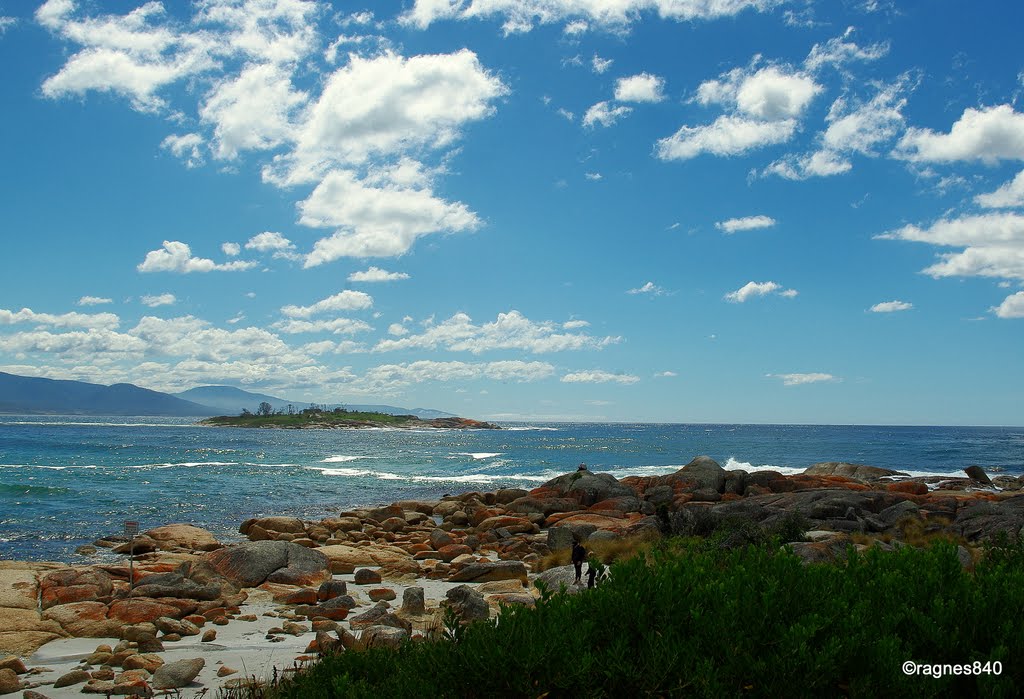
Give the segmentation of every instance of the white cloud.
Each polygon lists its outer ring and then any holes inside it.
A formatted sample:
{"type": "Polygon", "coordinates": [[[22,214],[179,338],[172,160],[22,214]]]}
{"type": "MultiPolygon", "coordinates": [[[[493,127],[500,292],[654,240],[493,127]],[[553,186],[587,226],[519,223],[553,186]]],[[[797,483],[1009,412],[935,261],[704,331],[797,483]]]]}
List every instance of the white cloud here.
{"type": "Polygon", "coordinates": [[[583,125],[587,127],[592,127],[598,124],[605,127],[609,127],[615,123],[621,118],[627,115],[632,111],[631,107],[621,105],[612,107],[609,101],[601,101],[588,108],[583,118],[583,125]]]}
{"type": "Polygon", "coordinates": [[[842,380],[830,374],[826,373],[791,373],[787,374],[768,374],[767,377],[772,378],[782,378],[784,386],[793,386],[824,382],[836,382],[842,380]]]}
{"type": "Polygon", "coordinates": [[[602,173],[592,172],[588,172],[584,175],[587,180],[594,181],[599,181],[603,179],[602,173]]]}
{"type": "Polygon", "coordinates": [[[1024,290],[1008,296],[1007,296],[999,306],[989,309],[996,315],[1001,318],[1008,319],[1024,318],[1024,290]]]}
{"type": "Polygon", "coordinates": [[[17,312],[0,308],[0,325],[9,325],[27,323],[39,326],[50,326],[58,328],[65,328],[78,327],[93,330],[112,330],[117,328],[120,323],[119,317],[113,313],[85,314],[74,312],[56,315],[45,313],[37,313],[28,308],[23,308],[17,312]]]}
{"type": "Polygon", "coordinates": [[[563,329],[571,330],[574,329],[578,329],[591,326],[589,322],[581,319],[574,319],[566,322],[562,324],[563,329]]]}
{"type": "Polygon", "coordinates": [[[426,330],[418,335],[412,335],[393,340],[381,340],[373,350],[378,352],[413,349],[434,349],[441,347],[451,351],[466,351],[476,354],[488,351],[504,349],[515,349],[536,353],[589,349],[598,349],[619,341],[618,337],[596,338],[584,333],[560,332],[566,328],[550,321],[533,322],[518,311],[513,310],[506,313],[499,313],[495,321],[479,325],[474,324],[466,313],[458,313],[439,323],[425,323],[426,330]]]}
{"type": "Polygon", "coordinates": [[[281,308],[282,314],[292,318],[306,318],[316,314],[328,312],[362,310],[372,307],[374,298],[363,292],[350,290],[345,290],[316,302],[309,306],[287,305],[281,308]]]}
{"type": "Polygon", "coordinates": [[[597,74],[603,74],[610,68],[613,63],[613,59],[605,59],[596,54],[594,54],[591,60],[592,71],[597,74]]]}
{"type": "Polygon", "coordinates": [[[500,361],[485,363],[470,363],[455,361],[444,362],[440,361],[421,360],[409,363],[381,365],[368,370],[359,383],[359,388],[370,393],[381,391],[386,393],[408,385],[434,381],[447,382],[486,379],[521,383],[537,381],[550,377],[554,372],[554,367],[547,362],[500,361]]]}
{"type": "Polygon", "coordinates": [[[656,103],[665,100],[663,92],[665,82],[663,78],[645,72],[639,74],[618,79],[615,86],[614,99],[620,102],[645,102],[656,103]]]}
{"type": "Polygon", "coordinates": [[[720,230],[728,234],[732,234],[738,231],[752,230],[771,227],[777,224],[776,220],[766,215],[757,215],[745,217],[728,219],[720,222],[716,222],[715,227],[720,230]]]}
{"type": "Polygon", "coordinates": [[[673,378],[679,376],[676,372],[668,370],[654,374],[655,378],[673,378]]]}
{"type": "Polygon", "coordinates": [[[820,149],[809,154],[784,158],[769,165],[762,174],[775,174],[791,180],[801,180],[816,176],[822,177],[842,174],[853,169],[848,156],[853,153],[876,158],[878,147],[896,137],[904,128],[903,109],[906,105],[905,93],[913,87],[910,76],[906,74],[894,83],[881,86],[869,101],[862,103],[853,102],[844,96],[835,100],[826,116],[827,128],[819,137],[820,149]]]}
{"type": "Polygon", "coordinates": [[[303,320],[291,320],[275,322],[271,327],[283,333],[288,334],[327,332],[334,334],[354,334],[371,331],[372,327],[363,321],[345,318],[335,318],[328,320],[307,321],[303,320]]]}
{"type": "Polygon", "coordinates": [[[555,112],[564,118],[568,121],[572,122],[575,118],[575,114],[571,111],[564,108],[558,108],[555,112]]]}
{"type": "Polygon", "coordinates": [[[247,65],[239,75],[222,79],[211,89],[199,111],[201,121],[213,127],[216,157],[223,160],[235,160],[242,151],[272,149],[291,139],[294,132],[293,119],[298,109],[307,104],[308,94],[294,90],[291,80],[291,68],[271,63],[247,65]]]}
{"type": "Polygon", "coordinates": [[[367,270],[354,272],[348,276],[348,281],[353,282],[359,282],[372,283],[402,280],[406,280],[410,278],[409,274],[402,272],[390,272],[374,266],[370,266],[367,270]]]}
{"type": "Polygon", "coordinates": [[[939,254],[940,261],[922,271],[936,278],[958,276],[976,276],[1024,280],[1024,215],[1007,212],[968,216],[952,219],[941,219],[925,229],[912,224],[876,237],[880,239],[920,242],[942,247],[963,247],[961,252],[939,254]]]}
{"type": "Polygon", "coordinates": [[[718,80],[705,81],[698,88],[695,100],[704,105],[721,104],[750,118],[768,121],[778,121],[800,118],[813,99],[823,88],[810,76],[799,71],[789,71],[777,66],[768,66],[755,71],[738,68],[721,75],[718,80]]]}
{"type": "Polygon", "coordinates": [[[139,299],[142,304],[152,308],[175,304],[177,300],[174,294],[168,293],[157,295],[144,295],[139,299]]]}
{"type": "Polygon", "coordinates": [[[264,176],[274,182],[293,184],[315,181],[334,168],[362,164],[372,157],[389,157],[412,151],[448,147],[459,138],[462,125],[485,118],[494,112],[493,101],[507,93],[508,89],[499,78],[482,67],[475,53],[465,49],[454,53],[405,57],[390,52],[370,58],[353,55],[347,64],[330,75],[319,98],[309,107],[307,116],[295,134],[296,144],[293,152],[275,158],[275,165],[264,172],[264,176]]]}
{"type": "Polygon", "coordinates": [[[91,296],[87,295],[82,297],[78,300],[77,305],[82,306],[87,306],[107,304],[112,303],[112,299],[103,297],[91,296]]]}
{"type": "Polygon", "coordinates": [[[222,252],[226,255],[230,257],[234,257],[240,254],[241,250],[241,246],[237,243],[231,242],[226,242],[221,245],[222,252]]]}
{"type": "Polygon", "coordinates": [[[664,289],[656,285],[652,282],[648,281],[643,286],[627,290],[627,294],[635,295],[644,294],[650,294],[653,296],[660,296],[666,293],[664,289]]]}
{"type": "Polygon", "coordinates": [[[754,149],[785,142],[791,139],[796,130],[797,122],[791,119],[773,122],[766,122],[722,114],[711,125],[694,127],[683,126],[673,135],[657,141],[655,149],[657,157],[663,160],[684,160],[693,158],[703,153],[721,156],[735,156],[754,149]]]}
{"type": "Polygon", "coordinates": [[[287,238],[277,232],[266,231],[258,234],[250,238],[245,244],[244,248],[260,252],[286,252],[295,249],[294,244],[287,238]]]}
{"type": "Polygon", "coordinates": [[[190,246],[185,243],[177,241],[164,241],[162,249],[148,252],[143,262],[137,266],[137,270],[144,273],[155,272],[175,272],[182,273],[220,271],[243,271],[257,266],[257,262],[245,261],[236,261],[222,264],[218,264],[209,259],[192,256],[190,246]]]}
{"type": "Polygon", "coordinates": [[[368,185],[349,171],[335,171],[326,176],[308,198],[299,204],[301,215],[300,222],[307,226],[340,227],[332,236],[317,241],[305,262],[305,267],[312,267],[343,257],[393,257],[406,253],[420,236],[443,231],[460,232],[476,228],[481,222],[463,203],[446,201],[435,196],[431,190],[390,185],[377,187],[368,185]]]}
{"type": "Polygon", "coordinates": [[[0,16],[0,37],[6,32],[6,30],[13,26],[17,23],[17,19],[13,17],[4,16],[0,16]]]}
{"type": "Polygon", "coordinates": [[[791,289],[785,290],[777,283],[773,281],[761,282],[755,282],[751,281],[735,291],[728,293],[724,296],[725,300],[735,303],[742,303],[752,298],[761,297],[777,292],[782,296],[789,298],[795,297],[798,291],[791,289]]]}
{"type": "Polygon", "coordinates": [[[986,208],[1013,208],[1024,207],[1024,169],[1011,180],[992,192],[975,196],[975,202],[979,205],[986,208]]]}
{"type": "Polygon", "coordinates": [[[807,70],[814,72],[825,66],[832,66],[840,68],[846,64],[855,61],[873,61],[881,59],[889,53],[889,43],[877,43],[862,47],[852,41],[848,41],[854,32],[854,27],[849,27],[844,33],[842,37],[835,37],[822,44],[814,44],[804,64],[807,70]]]}
{"type": "Polygon", "coordinates": [[[607,383],[612,382],[627,385],[636,383],[640,380],[638,376],[626,374],[618,374],[600,370],[592,370],[569,373],[560,378],[562,383],[607,383]]]}
{"type": "Polygon", "coordinates": [[[587,32],[589,28],[589,24],[585,21],[581,20],[575,20],[566,24],[563,29],[563,33],[567,36],[578,36],[587,32]]]}
{"type": "Polygon", "coordinates": [[[409,331],[406,327],[399,323],[391,323],[388,328],[388,334],[397,337],[401,337],[407,335],[409,331]]]}
{"type": "Polygon", "coordinates": [[[195,133],[181,135],[169,135],[163,139],[160,145],[163,149],[168,150],[176,157],[184,161],[187,168],[192,169],[200,166],[205,162],[201,148],[204,143],[203,137],[195,133]]]}
{"type": "Polygon", "coordinates": [[[529,31],[534,25],[556,23],[572,20],[584,20],[594,27],[617,30],[627,27],[646,13],[656,13],[660,18],[681,21],[708,20],[734,16],[748,9],[766,11],[779,4],[779,0],[616,0],[611,2],[570,0],[415,0],[413,7],[400,18],[401,22],[425,29],[434,22],[441,20],[493,19],[502,21],[505,33],[529,31]]]}
{"type": "Polygon", "coordinates": [[[893,300],[895,301],[881,302],[870,307],[870,312],[879,313],[888,313],[909,310],[913,308],[913,304],[908,302],[893,300]]]}
{"type": "Polygon", "coordinates": [[[1024,114],[1015,112],[1011,105],[1002,105],[979,109],[967,108],[958,121],[953,124],[949,133],[938,133],[929,129],[909,128],[897,145],[893,156],[915,162],[947,162],[979,160],[987,164],[994,164],[1000,160],[1024,160],[1024,114]]]}

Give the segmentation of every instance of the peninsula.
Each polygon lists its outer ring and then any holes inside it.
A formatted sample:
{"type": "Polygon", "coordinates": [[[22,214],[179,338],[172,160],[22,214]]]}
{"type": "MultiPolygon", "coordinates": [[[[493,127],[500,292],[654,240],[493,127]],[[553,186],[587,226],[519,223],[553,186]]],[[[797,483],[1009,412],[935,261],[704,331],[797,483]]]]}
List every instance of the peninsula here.
{"type": "Polygon", "coordinates": [[[411,429],[431,428],[440,429],[501,429],[496,424],[459,417],[446,417],[422,419],[414,415],[394,415],[377,412],[351,411],[339,408],[329,411],[316,408],[307,408],[297,412],[271,411],[268,404],[262,404],[255,414],[245,410],[238,416],[220,416],[203,419],[197,424],[221,427],[312,429],[390,428],[411,429]]]}

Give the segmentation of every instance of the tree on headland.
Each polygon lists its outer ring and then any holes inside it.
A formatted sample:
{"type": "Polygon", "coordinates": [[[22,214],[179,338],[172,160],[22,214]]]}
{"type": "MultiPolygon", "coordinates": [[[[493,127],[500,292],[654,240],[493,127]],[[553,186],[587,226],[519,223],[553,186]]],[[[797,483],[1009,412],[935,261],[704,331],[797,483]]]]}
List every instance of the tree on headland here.
{"type": "Polygon", "coordinates": [[[259,404],[256,414],[262,416],[267,416],[271,415],[273,410],[272,405],[265,401],[259,404]]]}

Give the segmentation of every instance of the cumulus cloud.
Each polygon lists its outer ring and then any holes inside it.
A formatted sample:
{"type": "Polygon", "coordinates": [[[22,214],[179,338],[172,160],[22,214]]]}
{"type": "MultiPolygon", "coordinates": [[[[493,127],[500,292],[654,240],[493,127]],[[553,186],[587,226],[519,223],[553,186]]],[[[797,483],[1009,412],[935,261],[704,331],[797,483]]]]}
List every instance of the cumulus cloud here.
{"type": "Polygon", "coordinates": [[[853,166],[848,156],[855,154],[876,158],[878,147],[894,139],[905,127],[902,111],[907,102],[905,95],[913,86],[910,76],[904,75],[894,83],[880,86],[874,96],[866,102],[858,102],[843,95],[834,101],[826,117],[827,129],[818,136],[820,146],[818,150],[801,156],[788,156],[769,165],[762,174],[774,174],[793,180],[839,175],[851,170],[853,166]]]}
{"type": "Polygon", "coordinates": [[[627,27],[644,14],[653,13],[664,19],[682,21],[709,20],[733,16],[747,10],[766,11],[779,4],[779,0],[623,0],[616,2],[581,2],[575,0],[415,0],[414,6],[400,18],[401,22],[424,30],[436,21],[447,20],[490,19],[501,21],[505,34],[530,31],[535,25],[585,20],[591,26],[614,30],[627,27]]]}
{"type": "Polygon", "coordinates": [[[236,261],[220,264],[215,263],[210,259],[194,257],[188,244],[177,241],[164,241],[162,249],[148,252],[143,262],[137,266],[137,270],[142,273],[159,272],[172,272],[183,273],[221,271],[241,271],[250,269],[258,265],[254,261],[236,261]]]}
{"type": "Polygon", "coordinates": [[[649,281],[640,287],[627,290],[627,294],[635,295],[644,294],[649,294],[653,296],[659,296],[664,295],[666,291],[652,282],[649,281]]]}
{"type": "Polygon", "coordinates": [[[735,156],[757,148],[789,141],[795,133],[801,119],[812,100],[823,88],[808,74],[788,67],[771,65],[755,70],[759,57],[755,57],[754,64],[747,68],[737,68],[721,75],[718,79],[706,81],[698,87],[694,101],[706,106],[719,104],[726,112],[709,125],[683,126],[673,135],[659,140],[655,148],[656,156],[664,160],[684,160],[705,153],[721,156],[735,156]]]}
{"type": "Polygon", "coordinates": [[[1008,296],[1007,296],[999,306],[990,309],[994,314],[1001,318],[1010,319],[1024,318],[1024,290],[1008,296]]]}
{"type": "Polygon", "coordinates": [[[174,294],[168,293],[158,295],[144,295],[139,299],[142,304],[152,308],[176,304],[177,300],[174,294]]]}
{"type": "Polygon", "coordinates": [[[353,282],[375,283],[392,281],[405,280],[410,278],[409,274],[402,272],[390,272],[374,266],[370,266],[367,270],[353,272],[348,277],[348,281],[353,282]]]}
{"type": "Polygon", "coordinates": [[[792,289],[782,289],[782,286],[773,281],[761,282],[750,281],[739,289],[728,293],[724,296],[725,300],[735,303],[742,303],[752,298],[761,297],[776,293],[784,297],[791,298],[797,296],[797,291],[792,289]]]}
{"type": "Polygon", "coordinates": [[[493,101],[509,92],[503,82],[483,67],[474,52],[464,49],[455,53],[406,57],[390,52],[369,58],[353,55],[347,64],[330,75],[319,97],[309,106],[307,115],[296,131],[294,151],[275,158],[275,165],[264,171],[264,176],[274,182],[292,184],[315,181],[334,168],[364,164],[372,157],[387,157],[415,151],[448,147],[458,139],[465,124],[488,117],[494,112],[493,101]]]}
{"type": "Polygon", "coordinates": [[[655,378],[673,378],[679,376],[676,372],[668,370],[660,372],[654,374],[655,378]]]}
{"type": "Polygon", "coordinates": [[[533,322],[518,311],[514,310],[505,313],[499,313],[495,321],[478,325],[473,323],[471,317],[464,313],[458,313],[439,323],[428,323],[424,333],[393,339],[380,340],[373,350],[379,352],[413,349],[431,349],[442,348],[452,351],[466,351],[476,354],[488,351],[504,349],[515,349],[538,353],[601,348],[619,341],[618,337],[596,338],[585,333],[562,332],[566,329],[551,321],[533,322]]]}
{"type": "Polygon", "coordinates": [[[610,68],[614,61],[611,59],[605,59],[596,54],[592,57],[591,64],[593,72],[597,74],[603,74],[610,68]]]}
{"type": "Polygon", "coordinates": [[[649,102],[654,103],[663,101],[665,97],[663,93],[665,82],[663,78],[645,72],[639,74],[618,79],[615,86],[614,99],[620,102],[649,102]]]}
{"type": "Polygon", "coordinates": [[[888,54],[890,47],[888,43],[882,42],[862,47],[850,39],[855,31],[853,27],[849,27],[841,37],[835,37],[822,44],[815,44],[803,64],[808,71],[815,72],[826,66],[841,68],[846,64],[856,61],[864,62],[879,60],[888,54]]]}
{"type": "Polygon", "coordinates": [[[879,313],[888,313],[909,310],[913,308],[913,304],[911,303],[897,300],[877,303],[870,307],[870,312],[879,313]]]}
{"type": "Polygon", "coordinates": [[[732,234],[738,231],[752,230],[771,227],[777,224],[775,219],[765,215],[755,215],[746,217],[734,218],[719,222],[716,222],[715,227],[727,234],[732,234]]]}
{"type": "Polygon", "coordinates": [[[364,292],[349,290],[345,290],[307,306],[287,305],[281,308],[282,314],[292,318],[307,318],[316,314],[328,312],[362,310],[372,307],[374,298],[364,292]]]}
{"type": "Polygon", "coordinates": [[[269,252],[278,253],[291,251],[295,249],[294,244],[280,233],[267,231],[258,234],[250,238],[245,244],[246,249],[264,253],[269,252]]]}
{"type": "Polygon", "coordinates": [[[388,328],[388,334],[397,337],[401,337],[408,334],[410,332],[406,327],[399,323],[391,323],[388,328]]]}
{"type": "Polygon", "coordinates": [[[342,335],[347,334],[355,334],[372,330],[371,326],[364,321],[345,318],[336,318],[327,320],[308,321],[302,320],[291,320],[275,322],[271,327],[285,334],[291,334],[325,332],[342,335]]]}
{"type": "Polygon", "coordinates": [[[793,386],[824,382],[834,382],[842,380],[830,374],[826,373],[790,373],[788,374],[767,374],[766,377],[782,379],[784,386],[793,386]]]}
{"type": "Polygon", "coordinates": [[[750,150],[789,141],[796,131],[797,123],[793,118],[774,122],[765,122],[737,116],[722,115],[709,125],[696,127],[682,126],[674,135],[656,141],[655,155],[661,160],[688,160],[704,153],[720,156],[733,156],[742,154],[750,150]]]}
{"type": "Polygon", "coordinates": [[[624,105],[612,106],[610,102],[606,101],[601,101],[588,108],[583,118],[583,125],[587,127],[593,127],[597,125],[608,127],[614,124],[621,118],[629,114],[633,108],[624,105]]]}
{"type": "Polygon", "coordinates": [[[1024,207],[1024,169],[1015,176],[1015,177],[992,192],[979,195],[975,197],[975,202],[985,208],[1015,208],[1024,207]]]}
{"type": "Polygon", "coordinates": [[[909,225],[875,237],[881,239],[920,242],[942,247],[954,247],[963,248],[960,252],[940,253],[938,262],[921,271],[935,278],[962,276],[977,276],[1009,279],[1024,280],[1024,215],[1007,212],[972,215],[949,219],[942,219],[927,227],[909,225]]]}
{"type": "Polygon", "coordinates": [[[640,380],[638,376],[627,374],[618,374],[600,370],[585,371],[573,372],[565,375],[561,378],[561,382],[566,383],[616,383],[627,385],[636,383],[640,380]]]}
{"type": "Polygon", "coordinates": [[[38,313],[28,308],[23,308],[17,312],[0,308],[0,325],[11,325],[23,323],[33,324],[37,326],[49,326],[59,328],[71,328],[76,327],[97,330],[112,330],[117,328],[120,323],[119,317],[113,313],[86,314],[74,312],[61,314],[38,313]]]}
{"type": "Polygon", "coordinates": [[[939,133],[929,129],[910,128],[899,141],[893,155],[913,162],[949,162],[977,160],[987,164],[994,164],[1000,160],[1024,160],[1024,114],[1018,113],[1008,104],[978,109],[967,108],[959,119],[953,124],[949,133],[939,133]]]}
{"type": "Polygon", "coordinates": [[[530,362],[512,360],[481,363],[469,363],[457,361],[439,361],[421,360],[409,363],[380,365],[369,369],[362,378],[358,387],[367,392],[388,392],[408,385],[434,381],[447,382],[486,379],[507,382],[523,383],[537,381],[550,377],[554,372],[554,367],[550,363],[536,361],[530,362]]]}
{"type": "Polygon", "coordinates": [[[566,322],[562,324],[563,329],[571,330],[572,329],[578,329],[591,326],[588,321],[580,319],[574,319],[566,322]]]}
{"type": "Polygon", "coordinates": [[[230,257],[234,257],[240,254],[241,250],[241,246],[237,243],[231,242],[226,242],[221,245],[222,252],[226,255],[230,257]]]}
{"type": "Polygon", "coordinates": [[[113,300],[109,298],[85,295],[78,300],[77,305],[82,306],[87,306],[108,304],[113,302],[113,300]]]}
{"type": "Polygon", "coordinates": [[[203,136],[193,133],[179,135],[169,135],[162,140],[160,147],[169,151],[175,156],[185,162],[187,168],[191,169],[201,166],[205,162],[201,148],[204,143],[203,136]]]}

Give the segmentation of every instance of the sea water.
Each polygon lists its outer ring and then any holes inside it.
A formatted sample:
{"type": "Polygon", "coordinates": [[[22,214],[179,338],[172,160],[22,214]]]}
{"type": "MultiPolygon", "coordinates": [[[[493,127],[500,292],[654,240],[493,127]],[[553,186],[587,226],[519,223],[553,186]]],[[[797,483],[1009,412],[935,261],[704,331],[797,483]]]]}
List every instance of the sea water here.
{"type": "Polygon", "coordinates": [[[670,474],[701,453],[713,457],[727,469],[770,469],[794,474],[819,461],[846,461],[896,469],[914,475],[963,475],[962,468],[977,463],[993,473],[1024,474],[1024,429],[1005,427],[913,427],[685,424],[502,424],[502,430],[370,429],[301,430],[204,427],[187,418],[0,416],[0,559],[84,561],[73,552],[79,545],[123,531],[124,520],[139,521],[141,529],[178,522],[207,528],[223,541],[238,540],[237,526],[250,516],[287,515],[316,520],[352,507],[506,487],[532,488],[585,462],[591,470],[622,476],[670,474]]]}

